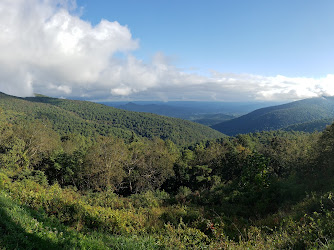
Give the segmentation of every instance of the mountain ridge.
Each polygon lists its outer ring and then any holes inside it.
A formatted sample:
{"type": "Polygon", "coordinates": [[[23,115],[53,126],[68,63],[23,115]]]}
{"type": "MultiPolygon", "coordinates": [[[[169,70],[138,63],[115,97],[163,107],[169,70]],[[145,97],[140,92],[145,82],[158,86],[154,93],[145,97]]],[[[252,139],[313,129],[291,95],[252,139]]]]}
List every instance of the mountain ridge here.
{"type": "Polygon", "coordinates": [[[282,129],[293,125],[314,122],[318,120],[321,120],[334,118],[334,97],[319,97],[313,98],[305,99],[285,104],[264,108],[259,109],[234,119],[214,125],[213,128],[227,135],[233,135],[254,132],[282,129]]]}
{"type": "Polygon", "coordinates": [[[123,138],[131,138],[134,134],[141,137],[145,137],[149,138],[158,137],[165,140],[170,140],[179,145],[187,144],[209,139],[213,139],[223,137],[221,133],[203,125],[184,120],[156,115],[122,110],[100,104],[87,101],[61,99],[41,96],[21,98],[0,93],[0,106],[3,110],[10,111],[19,112],[27,119],[49,120],[52,124],[55,130],[65,133],[78,133],[86,135],[93,133],[97,135],[112,135],[123,138]]]}

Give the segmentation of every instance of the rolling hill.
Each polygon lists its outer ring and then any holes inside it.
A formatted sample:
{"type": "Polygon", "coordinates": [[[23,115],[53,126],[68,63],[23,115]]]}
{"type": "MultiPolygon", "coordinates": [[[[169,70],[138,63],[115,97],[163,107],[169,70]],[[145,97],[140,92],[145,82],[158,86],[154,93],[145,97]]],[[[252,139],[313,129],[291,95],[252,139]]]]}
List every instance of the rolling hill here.
{"type": "MultiPolygon", "coordinates": [[[[210,115],[223,114],[231,116],[238,116],[246,114],[257,109],[276,105],[283,104],[282,102],[222,102],[216,101],[212,102],[208,101],[170,101],[166,102],[156,101],[134,101],[132,102],[100,102],[102,104],[113,107],[130,111],[142,112],[146,112],[151,113],[189,120],[200,119],[206,114],[210,115]]],[[[231,119],[234,117],[230,117],[231,119]]]]}
{"type": "Polygon", "coordinates": [[[330,118],[326,119],[317,120],[309,122],[308,122],[290,125],[290,126],[284,128],[285,131],[301,131],[306,132],[323,131],[326,127],[327,126],[332,124],[334,120],[334,118],[330,118]]]}
{"type": "Polygon", "coordinates": [[[106,135],[111,134],[121,138],[129,138],[134,134],[143,137],[151,138],[156,137],[164,139],[168,139],[179,145],[197,142],[203,140],[218,138],[224,136],[221,133],[203,125],[179,119],[144,113],[133,112],[122,110],[91,102],[61,99],[40,96],[25,98],[15,97],[0,93],[0,108],[11,115],[16,120],[19,116],[23,119],[38,119],[50,121],[56,131],[64,134],[69,133],[78,133],[86,135],[106,135]]]}
{"type": "Polygon", "coordinates": [[[224,121],[229,120],[235,118],[235,116],[221,113],[211,113],[212,111],[204,107],[198,108],[200,107],[185,107],[180,104],[176,106],[164,104],[138,104],[131,102],[115,107],[117,108],[126,110],[130,111],[143,112],[151,113],[160,115],[188,120],[208,126],[214,125],[224,121]]]}
{"type": "Polygon", "coordinates": [[[230,120],[236,117],[237,116],[228,115],[220,113],[216,113],[218,114],[201,114],[195,115],[190,117],[189,120],[208,126],[212,126],[216,124],[218,124],[225,121],[230,120]]]}
{"type": "Polygon", "coordinates": [[[230,135],[262,131],[274,130],[281,129],[307,131],[309,132],[315,129],[318,129],[327,124],[330,124],[334,117],[334,97],[319,97],[317,98],[311,98],[280,105],[259,109],[250,113],[234,119],[214,125],[213,128],[225,134],[230,135]]]}
{"type": "Polygon", "coordinates": [[[189,107],[177,107],[164,104],[147,104],[141,105],[143,104],[137,104],[133,102],[130,102],[124,105],[116,106],[116,108],[127,110],[130,111],[143,112],[150,113],[167,116],[176,118],[187,119],[189,115],[194,113],[193,109],[189,107]]]}

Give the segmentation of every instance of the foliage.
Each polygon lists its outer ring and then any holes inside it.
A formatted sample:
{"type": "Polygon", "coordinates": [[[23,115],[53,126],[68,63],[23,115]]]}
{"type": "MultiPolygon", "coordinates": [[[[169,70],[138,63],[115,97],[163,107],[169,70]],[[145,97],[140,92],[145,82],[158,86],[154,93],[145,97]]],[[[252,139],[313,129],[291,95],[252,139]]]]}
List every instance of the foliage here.
{"type": "Polygon", "coordinates": [[[324,129],[326,124],[329,124],[333,122],[334,114],[334,97],[319,97],[317,98],[310,98],[281,105],[258,109],[250,113],[234,119],[217,124],[211,127],[225,134],[233,136],[239,134],[263,131],[276,130],[280,129],[304,131],[312,132],[319,128],[324,129]]]}
{"type": "MultiPolygon", "coordinates": [[[[26,100],[0,95],[9,102],[2,107],[13,107],[1,110],[0,129],[0,247],[8,249],[64,248],[121,249],[218,249],[222,248],[251,249],[281,248],[286,249],[334,248],[334,196],[334,123],[321,133],[314,133],[275,131],[247,134],[199,142],[183,147],[157,134],[155,129],[161,126],[160,132],[165,133],[164,122],[153,125],[142,117],[139,134],[130,124],[129,137],[100,133],[99,127],[111,122],[110,113],[114,111],[99,105],[41,97],[26,100]],[[58,126],[68,118],[59,123],[49,120],[51,115],[66,114],[82,124],[68,134],[58,126]],[[37,106],[48,115],[49,119],[34,119],[37,106]],[[23,108],[23,104],[33,108],[30,112],[23,108]],[[14,110],[22,106],[22,114],[14,110]],[[145,132],[148,138],[140,137],[145,132]],[[25,120],[27,113],[32,116],[25,120]],[[147,133],[142,129],[147,125],[147,133]]],[[[124,111],[125,124],[133,118],[125,118],[128,113],[124,111]]]]}
{"type": "Polygon", "coordinates": [[[157,137],[165,140],[169,139],[178,145],[188,144],[198,142],[202,140],[218,138],[224,136],[219,132],[203,125],[188,121],[146,113],[141,113],[122,110],[91,102],[60,99],[45,97],[20,98],[7,95],[0,93],[0,106],[8,115],[8,119],[17,122],[37,119],[43,122],[51,123],[54,129],[63,136],[70,134],[80,134],[89,137],[94,137],[99,135],[106,136],[111,135],[123,139],[132,140],[136,137],[141,137],[152,138],[157,137]]]}

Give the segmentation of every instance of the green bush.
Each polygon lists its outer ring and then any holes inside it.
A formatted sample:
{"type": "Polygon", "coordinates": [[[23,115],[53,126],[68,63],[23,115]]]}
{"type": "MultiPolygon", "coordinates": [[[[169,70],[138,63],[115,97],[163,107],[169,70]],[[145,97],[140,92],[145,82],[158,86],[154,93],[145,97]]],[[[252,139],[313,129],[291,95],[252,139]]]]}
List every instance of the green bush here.
{"type": "Polygon", "coordinates": [[[10,182],[10,179],[9,178],[5,173],[1,172],[0,173],[0,190],[6,188],[10,182]]]}

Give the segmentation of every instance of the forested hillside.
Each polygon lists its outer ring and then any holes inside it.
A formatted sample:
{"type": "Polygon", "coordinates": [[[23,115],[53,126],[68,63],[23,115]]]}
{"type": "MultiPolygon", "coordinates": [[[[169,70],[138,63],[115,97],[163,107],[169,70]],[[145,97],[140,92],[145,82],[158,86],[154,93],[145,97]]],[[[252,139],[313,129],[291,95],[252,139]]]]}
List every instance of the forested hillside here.
{"type": "Polygon", "coordinates": [[[301,249],[334,247],[334,143],[334,124],[322,132],[312,133],[275,131],[247,134],[208,140],[181,147],[176,145],[170,140],[133,136],[131,140],[110,134],[103,136],[96,131],[96,124],[105,124],[107,114],[118,111],[85,102],[70,101],[40,97],[26,100],[1,95],[0,127],[0,248],[11,249],[224,249],[301,249]],[[55,120],[44,120],[54,116],[61,120],[61,114],[74,119],[65,121],[81,121],[88,126],[83,128],[88,133],[83,133],[79,130],[71,132],[61,129],[55,120]],[[95,118],[100,120],[90,125],[95,118]],[[38,118],[39,111],[44,115],[38,118]]]}
{"type": "Polygon", "coordinates": [[[283,130],[288,131],[302,131],[306,132],[323,131],[326,126],[330,125],[334,120],[334,118],[326,118],[328,119],[323,119],[307,122],[294,124],[287,127],[283,128],[283,130]]]}
{"type": "Polygon", "coordinates": [[[27,119],[37,119],[47,121],[51,123],[56,131],[62,134],[71,133],[78,133],[86,136],[105,135],[113,135],[122,138],[130,139],[134,136],[150,138],[157,137],[163,139],[168,139],[179,145],[192,143],[207,139],[220,138],[222,134],[212,129],[202,125],[182,120],[150,114],[140,113],[121,110],[103,105],[90,102],[60,99],[46,97],[20,98],[9,96],[4,94],[0,94],[0,107],[7,112],[15,112],[14,117],[17,119],[18,112],[24,122],[27,119]]]}
{"type": "Polygon", "coordinates": [[[218,113],[219,114],[200,114],[192,116],[189,119],[192,121],[205,125],[210,126],[221,123],[221,122],[233,119],[235,116],[218,113]]]}
{"type": "Polygon", "coordinates": [[[307,99],[290,103],[256,110],[246,115],[212,126],[215,129],[228,135],[234,135],[242,133],[246,133],[282,129],[295,129],[301,131],[314,131],[312,128],[322,130],[334,120],[334,97],[321,97],[319,98],[315,98],[307,99]],[[330,122],[321,127],[320,126],[325,120],[330,122]],[[304,124],[303,127],[299,125],[304,124]],[[292,126],[297,125],[299,126],[292,126]]]}

